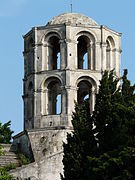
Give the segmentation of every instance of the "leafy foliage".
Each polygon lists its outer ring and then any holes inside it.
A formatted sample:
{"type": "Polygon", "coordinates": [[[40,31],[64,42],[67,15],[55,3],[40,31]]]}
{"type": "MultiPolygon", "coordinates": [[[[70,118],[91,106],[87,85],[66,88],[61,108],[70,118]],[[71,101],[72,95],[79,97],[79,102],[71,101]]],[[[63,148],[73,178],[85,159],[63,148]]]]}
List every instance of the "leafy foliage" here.
{"type": "Polygon", "coordinates": [[[134,166],[135,164],[135,156],[134,158],[135,152],[135,148],[127,147],[120,151],[114,151],[102,154],[100,156],[96,157],[88,157],[90,165],[89,168],[89,175],[90,179],[95,180],[95,179],[106,180],[112,179],[113,180],[134,180],[135,178],[134,166]]]}
{"type": "Polygon", "coordinates": [[[3,148],[1,144],[0,145],[0,156],[5,154],[5,151],[1,148],[3,148]]]}
{"type": "Polygon", "coordinates": [[[64,177],[61,178],[64,180],[71,180],[75,179],[80,180],[85,180],[89,179],[94,180],[106,180],[110,179],[115,180],[135,180],[135,174],[134,170],[135,164],[135,95],[134,93],[135,89],[135,85],[131,86],[130,82],[127,78],[127,70],[125,70],[122,79],[122,86],[119,86],[120,79],[114,78],[113,71],[109,73],[105,71],[101,81],[100,82],[99,91],[96,96],[96,100],[95,109],[91,117],[89,111],[85,104],[81,107],[77,105],[73,114],[73,120],[72,122],[74,130],[73,134],[68,134],[67,140],[67,144],[64,144],[64,156],[63,160],[64,168],[64,177]],[[94,122],[95,128],[92,127],[94,122]]]}
{"type": "MultiPolygon", "coordinates": [[[[0,143],[2,144],[6,144],[10,143],[12,137],[13,131],[12,132],[10,128],[11,122],[12,121],[8,121],[8,122],[2,125],[1,121],[0,124],[0,143]]],[[[8,174],[8,171],[15,168],[15,165],[14,164],[10,164],[4,167],[0,167],[0,180],[12,180],[12,176],[8,174]]],[[[0,145],[0,156],[4,154],[5,153],[2,149],[2,145],[0,145]]]]}
{"type": "Polygon", "coordinates": [[[10,143],[12,137],[13,131],[12,132],[10,128],[11,122],[12,121],[8,121],[8,122],[2,125],[1,121],[0,124],[0,143],[6,144],[10,143]]]}
{"type": "Polygon", "coordinates": [[[18,154],[19,158],[19,160],[20,166],[29,164],[31,162],[29,158],[28,158],[23,154],[18,154]]]}
{"type": "Polygon", "coordinates": [[[8,174],[8,171],[4,168],[0,168],[0,180],[12,180],[12,176],[8,174]]]}
{"type": "Polygon", "coordinates": [[[9,175],[8,171],[9,171],[16,168],[16,165],[11,163],[11,164],[8,165],[3,167],[0,167],[0,180],[12,180],[12,175],[9,175]]]}

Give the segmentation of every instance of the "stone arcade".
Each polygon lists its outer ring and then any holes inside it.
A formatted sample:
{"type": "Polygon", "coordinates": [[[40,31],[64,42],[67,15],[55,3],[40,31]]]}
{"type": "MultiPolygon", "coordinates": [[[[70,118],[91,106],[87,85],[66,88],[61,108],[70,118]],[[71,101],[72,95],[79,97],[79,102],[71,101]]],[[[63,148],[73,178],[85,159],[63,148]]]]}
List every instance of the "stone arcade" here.
{"type": "Polygon", "coordinates": [[[16,169],[12,171],[14,178],[26,179],[49,180],[60,180],[60,172],[61,174],[63,169],[62,160],[62,145],[63,141],[66,141],[66,133],[72,131],[71,116],[74,109],[74,99],[80,103],[87,97],[90,102],[90,110],[93,111],[95,102],[95,93],[98,91],[99,81],[104,70],[114,70],[116,76],[120,77],[121,42],[121,34],[114,31],[104,26],[100,26],[92,19],[80,14],[70,13],[66,13],[53,18],[46,26],[35,27],[24,36],[24,80],[23,78],[24,92],[23,96],[24,104],[24,131],[15,136],[12,148],[21,150],[26,155],[34,158],[35,162],[25,166],[16,169]]]}

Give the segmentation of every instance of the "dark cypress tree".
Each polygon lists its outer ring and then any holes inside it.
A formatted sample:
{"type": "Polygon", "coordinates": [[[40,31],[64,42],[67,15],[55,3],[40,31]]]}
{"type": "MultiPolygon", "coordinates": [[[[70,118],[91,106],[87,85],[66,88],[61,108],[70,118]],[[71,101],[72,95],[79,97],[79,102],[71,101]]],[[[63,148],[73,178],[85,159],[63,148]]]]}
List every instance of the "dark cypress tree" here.
{"type": "Polygon", "coordinates": [[[90,156],[88,157],[89,161],[89,170],[90,174],[89,175],[90,179],[97,179],[104,180],[113,179],[124,180],[122,179],[129,180],[135,180],[135,173],[134,169],[135,165],[135,96],[134,94],[135,86],[131,86],[130,82],[127,78],[127,70],[125,70],[122,79],[122,87],[120,92],[118,88],[117,81],[115,87],[115,80],[112,76],[112,74],[107,75],[107,71],[103,76],[99,90],[99,94],[97,95],[97,99],[95,109],[93,116],[96,127],[95,131],[96,131],[98,141],[99,145],[99,155],[94,158],[90,156]],[[102,91],[108,88],[108,91],[102,91]],[[102,101],[102,106],[100,105],[102,101]],[[111,80],[109,83],[109,79],[111,80]]]}
{"type": "Polygon", "coordinates": [[[124,110],[121,114],[124,126],[126,126],[123,129],[126,136],[126,144],[131,147],[135,147],[135,93],[134,95],[135,91],[135,85],[132,86],[130,82],[127,78],[127,75],[128,71],[126,70],[124,70],[124,74],[122,78],[122,105],[124,106],[124,110]]]}
{"type": "Polygon", "coordinates": [[[109,72],[105,71],[101,81],[100,80],[99,92],[96,96],[96,102],[95,109],[92,116],[95,126],[96,126],[95,131],[96,137],[98,141],[99,147],[99,153],[103,153],[111,150],[115,147],[116,149],[121,143],[120,144],[119,132],[120,124],[119,117],[117,111],[118,102],[119,102],[121,98],[121,94],[120,94],[118,85],[119,79],[114,78],[113,72],[112,70],[109,74],[107,73],[109,72]]]}
{"type": "Polygon", "coordinates": [[[68,180],[72,180],[76,179],[81,180],[106,180],[110,179],[115,180],[135,180],[135,173],[134,169],[135,165],[135,96],[134,92],[135,88],[135,85],[131,86],[130,82],[127,78],[127,70],[125,70],[122,78],[121,89],[119,86],[120,79],[116,79],[113,74],[113,70],[109,73],[105,71],[101,81],[100,80],[99,92],[96,96],[96,102],[95,109],[91,118],[85,105],[80,107],[76,104],[75,112],[73,115],[73,121],[72,121],[74,130],[73,134],[68,134],[67,140],[67,144],[64,144],[64,157],[63,161],[64,165],[64,177],[62,179],[68,180]],[[94,121],[95,128],[93,128],[93,123],[94,121]]]}
{"type": "Polygon", "coordinates": [[[87,172],[88,167],[87,166],[88,163],[86,162],[88,161],[87,156],[92,155],[96,153],[96,149],[97,147],[95,138],[93,134],[93,123],[91,120],[90,115],[89,104],[86,102],[84,102],[80,107],[76,102],[75,107],[75,112],[73,113],[72,122],[74,130],[72,134],[68,134],[67,137],[67,143],[64,143],[64,156],[63,160],[64,168],[64,177],[62,177],[62,180],[75,180],[73,179],[81,180],[85,180],[89,179],[87,172]]]}

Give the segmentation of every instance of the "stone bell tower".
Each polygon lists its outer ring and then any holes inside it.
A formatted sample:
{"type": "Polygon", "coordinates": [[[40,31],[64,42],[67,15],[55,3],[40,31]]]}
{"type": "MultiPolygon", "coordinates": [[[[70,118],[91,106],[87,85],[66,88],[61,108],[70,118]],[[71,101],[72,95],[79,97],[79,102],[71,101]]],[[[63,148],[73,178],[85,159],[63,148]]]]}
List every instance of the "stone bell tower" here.
{"type": "Polygon", "coordinates": [[[103,26],[99,26],[94,20],[80,14],[68,13],[54,18],[45,26],[32,28],[33,29],[24,36],[24,64],[25,68],[24,79],[24,129],[37,129],[47,127],[71,127],[71,115],[74,108],[74,99],[80,103],[81,103],[86,96],[89,97],[91,112],[94,108],[95,95],[98,85],[101,78],[101,74],[105,69],[110,70],[115,69],[116,76],[120,76],[120,34],[117,33],[103,26]]]}
{"type": "Polygon", "coordinates": [[[55,17],[44,26],[39,27],[35,27],[24,36],[24,78],[23,82],[24,86],[24,92],[23,96],[24,104],[24,129],[26,133],[15,136],[14,141],[19,143],[25,154],[29,155],[30,153],[29,147],[31,147],[35,162],[40,170],[40,176],[36,166],[34,171],[30,170],[25,172],[25,178],[32,176],[34,174],[37,179],[56,180],[60,180],[60,172],[62,172],[62,142],[66,140],[66,134],[72,130],[71,117],[74,110],[74,100],[81,104],[85,98],[89,98],[90,110],[93,111],[95,102],[95,93],[98,91],[99,81],[104,70],[110,70],[114,69],[114,72],[117,77],[120,77],[120,70],[121,48],[120,42],[121,40],[121,34],[114,31],[104,26],[100,26],[93,20],[81,14],[70,13],[66,13],[55,17]]]}

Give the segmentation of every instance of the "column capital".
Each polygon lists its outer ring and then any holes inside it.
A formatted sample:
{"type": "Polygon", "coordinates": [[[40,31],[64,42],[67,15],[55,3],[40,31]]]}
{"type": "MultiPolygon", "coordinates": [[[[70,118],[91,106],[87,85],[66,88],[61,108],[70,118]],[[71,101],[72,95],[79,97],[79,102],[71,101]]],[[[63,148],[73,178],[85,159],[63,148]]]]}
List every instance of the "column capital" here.
{"type": "Polygon", "coordinates": [[[49,89],[45,88],[40,91],[44,93],[48,92],[48,90],[49,89]]]}
{"type": "Polygon", "coordinates": [[[43,43],[42,41],[42,46],[45,47],[53,47],[50,42],[44,41],[43,43]]]}
{"type": "Polygon", "coordinates": [[[96,42],[95,44],[96,46],[100,46],[101,44],[101,42],[96,42]]]}
{"type": "Polygon", "coordinates": [[[106,48],[107,47],[107,43],[105,42],[103,42],[102,41],[101,46],[106,48]]]}
{"type": "Polygon", "coordinates": [[[91,93],[94,94],[96,93],[96,88],[93,86],[91,89],[91,93]]]}
{"type": "Polygon", "coordinates": [[[117,52],[122,53],[122,50],[120,49],[115,48],[111,51],[113,52],[117,52]]]}
{"type": "Polygon", "coordinates": [[[90,43],[89,43],[92,48],[95,44],[94,42],[90,41],[90,43]]]}
{"type": "Polygon", "coordinates": [[[65,89],[68,90],[76,90],[78,89],[74,86],[65,86],[65,89]]]}
{"type": "Polygon", "coordinates": [[[60,44],[65,43],[66,43],[66,39],[63,39],[59,40],[59,42],[60,44]]]}

